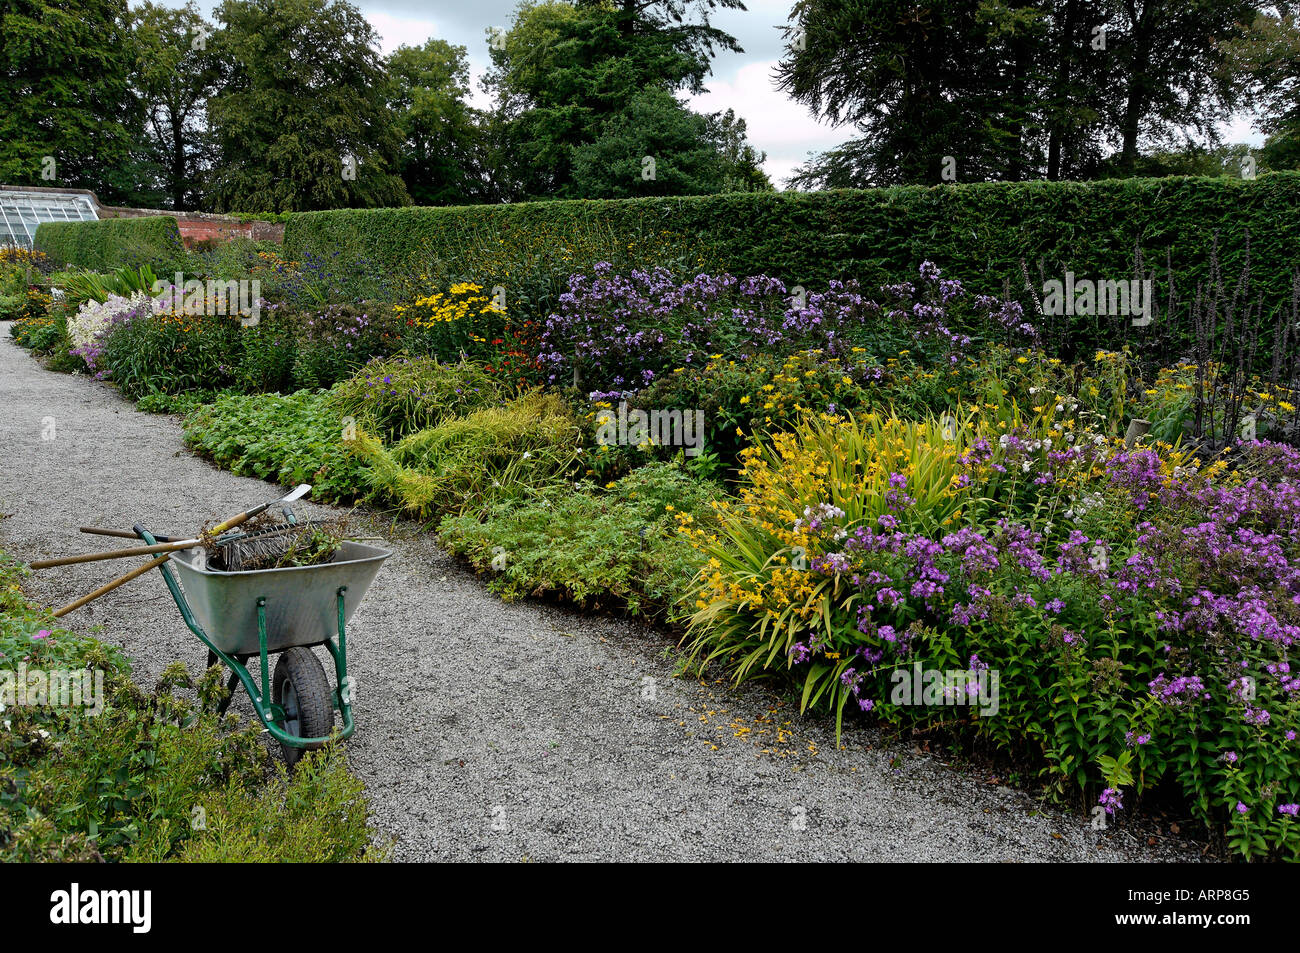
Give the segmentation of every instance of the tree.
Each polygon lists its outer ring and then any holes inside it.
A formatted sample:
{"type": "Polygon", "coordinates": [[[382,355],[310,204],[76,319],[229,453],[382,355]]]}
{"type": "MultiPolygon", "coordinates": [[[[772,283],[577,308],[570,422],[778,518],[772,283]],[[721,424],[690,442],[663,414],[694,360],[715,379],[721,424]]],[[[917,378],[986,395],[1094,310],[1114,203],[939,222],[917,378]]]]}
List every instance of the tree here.
{"type": "Polygon", "coordinates": [[[725,164],[709,121],[688,111],[677,98],[678,92],[701,92],[715,49],[740,49],[734,38],[708,24],[709,13],[716,8],[744,9],[739,0],[578,0],[574,3],[548,0],[520,5],[510,30],[492,45],[493,66],[484,85],[495,93],[515,146],[516,178],[525,196],[604,197],[627,194],[681,194],[679,190],[715,190],[723,186],[725,164]],[[642,162],[649,155],[665,172],[664,177],[643,177],[642,162]]]}
{"type": "Polygon", "coordinates": [[[454,46],[440,39],[430,39],[421,47],[400,46],[389,58],[386,65],[391,85],[389,108],[393,111],[395,130],[402,144],[398,169],[409,193],[418,205],[463,204],[483,200],[486,190],[483,170],[476,167],[481,155],[478,141],[484,119],[464,101],[469,92],[469,69],[465,46],[454,46]]]}
{"type": "Polygon", "coordinates": [[[387,105],[388,84],[377,48],[378,36],[359,10],[343,0],[224,0],[215,15],[223,25],[210,44],[227,65],[228,74],[208,110],[217,153],[212,173],[212,203],[220,210],[279,212],[343,207],[409,205],[410,198],[395,168],[399,143],[387,105]]]}
{"type": "Polygon", "coordinates": [[[800,0],[793,7],[787,55],[777,67],[778,85],[795,99],[836,123],[857,126],[863,141],[833,154],[823,170],[815,160],[796,175],[806,181],[854,173],[857,185],[939,181],[946,166],[962,180],[1016,177],[1023,173],[1026,124],[1032,113],[1028,92],[1035,81],[1034,39],[1044,33],[1041,12],[1030,6],[1007,7],[993,0],[936,0],[927,4],[908,0],[800,0]]]}
{"type": "Polygon", "coordinates": [[[649,89],[636,93],[625,109],[604,120],[594,141],[577,147],[573,156],[573,191],[586,197],[621,198],[651,195],[677,195],[708,194],[723,189],[723,167],[706,118],[694,113],[665,90],[649,89]]]}
{"type": "Polygon", "coordinates": [[[709,139],[714,143],[721,178],[719,191],[771,191],[775,187],[761,167],[766,158],[766,153],[758,151],[747,139],[746,121],[736,116],[734,110],[729,108],[724,112],[707,115],[709,139]]]}
{"type": "Polygon", "coordinates": [[[147,176],[137,150],[141,118],[128,86],[129,46],[127,0],[82,0],[74,5],[46,0],[0,0],[0,180],[10,184],[92,188],[104,202],[133,202],[147,176]]]}
{"type": "Polygon", "coordinates": [[[211,158],[206,127],[206,107],[221,78],[220,62],[208,46],[215,31],[191,2],[181,9],[167,8],[147,1],[131,12],[135,58],[131,81],[146,119],[145,131],[152,159],[160,171],[160,186],[166,206],[175,209],[198,209],[203,201],[203,178],[211,158]]]}
{"type": "Polygon", "coordinates": [[[1237,84],[1226,67],[1225,48],[1241,36],[1255,14],[1250,0],[1121,0],[1116,20],[1106,31],[1107,51],[1114,50],[1121,100],[1114,120],[1120,141],[1119,170],[1131,175],[1137,164],[1139,140],[1143,135],[1164,141],[1178,134],[1196,133],[1216,144],[1215,123],[1228,117],[1237,100],[1237,84]]]}
{"type": "Polygon", "coordinates": [[[1081,178],[1108,173],[1135,174],[1139,146],[1218,145],[1215,127],[1238,100],[1238,83],[1225,62],[1224,46],[1240,33],[1250,0],[819,0],[798,0],[787,32],[793,43],[777,69],[781,87],[818,114],[857,129],[861,138],[813,159],[796,174],[796,183],[855,185],[942,181],[945,164],[962,181],[1081,178]],[[1115,162],[1106,162],[1107,149],[1119,152],[1115,162]]]}
{"type": "Polygon", "coordinates": [[[1248,30],[1228,46],[1231,72],[1242,79],[1245,95],[1260,112],[1259,128],[1268,136],[1260,160],[1274,169],[1300,169],[1300,20],[1294,3],[1276,3],[1260,11],[1248,30]]]}

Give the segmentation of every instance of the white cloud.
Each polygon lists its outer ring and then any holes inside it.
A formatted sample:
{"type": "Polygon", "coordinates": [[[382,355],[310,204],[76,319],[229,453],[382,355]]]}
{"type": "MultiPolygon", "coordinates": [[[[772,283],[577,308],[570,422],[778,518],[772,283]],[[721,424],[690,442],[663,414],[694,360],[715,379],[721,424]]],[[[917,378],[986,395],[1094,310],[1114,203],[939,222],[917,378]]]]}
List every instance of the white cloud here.
{"type": "Polygon", "coordinates": [[[423,45],[428,39],[439,35],[438,25],[435,21],[424,19],[399,17],[373,10],[365,13],[366,18],[380,35],[383,55],[389,55],[400,45],[415,46],[423,45]]]}
{"type": "Polygon", "coordinates": [[[748,139],[757,148],[768,153],[764,169],[777,185],[782,186],[795,167],[806,161],[808,151],[819,152],[838,145],[854,136],[852,127],[835,127],[815,119],[807,108],[793,101],[775,87],[774,72],[776,59],[745,64],[737,69],[729,80],[713,77],[709,82],[709,92],[690,98],[689,105],[698,112],[714,112],[732,108],[738,116],[746,120],[748,139]]]}

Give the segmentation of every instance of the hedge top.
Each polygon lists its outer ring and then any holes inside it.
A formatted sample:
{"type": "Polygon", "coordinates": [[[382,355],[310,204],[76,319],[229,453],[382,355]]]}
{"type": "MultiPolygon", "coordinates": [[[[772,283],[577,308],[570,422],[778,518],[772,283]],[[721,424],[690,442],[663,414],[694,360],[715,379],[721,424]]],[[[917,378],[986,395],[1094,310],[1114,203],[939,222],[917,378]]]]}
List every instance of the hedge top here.
{"type": "MultiPolygon", "coordinates": [[[[742,193],[693,197],[537,202],[490,206],[317,211],[293,215],[285,228],[286,255],[339,256],[344,263],[392,273],[435,259],[462,261],[486,230],[505,243],[543,232],[554,241],[577,238],[594,229],[609,231],[632,244],[665,233],[735,275],[766,273],[795,286],[856,277],[867,286],[902,279],[928,258],[979,291],[998,294],[1007,282],[1023,287],[1022,260],[1036,273],[1040,263],[1050,275],[1068,268],[1081,277],[1120,279],[1132,276],[1135,247],[1161,275],[1168,261],[1183,294],[1207,275],[1210,247],[1217,233],[1225,275],[1230,277],[1249,237],[1256,281],[1279,290],[1290,287],[1290,272],[1300,261],[1300,171],[1269,174],[1256,180],[1185,177],[1097,181],[966,184],[797,193],[742,193]]],[[[479,280],[499,280],[501,275],[464,275],[479,280]]],[[[573,258],[575,271],[594,263],[573,258]]]]}

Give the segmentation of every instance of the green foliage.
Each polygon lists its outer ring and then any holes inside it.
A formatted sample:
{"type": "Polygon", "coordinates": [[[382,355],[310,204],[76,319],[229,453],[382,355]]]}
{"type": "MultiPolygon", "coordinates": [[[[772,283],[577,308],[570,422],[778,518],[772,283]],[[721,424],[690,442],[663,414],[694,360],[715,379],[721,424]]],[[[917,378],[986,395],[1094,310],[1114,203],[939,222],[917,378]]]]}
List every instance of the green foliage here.
{"type": "Polygon", "coordinates": [[[403,205],[411,201],[401,180],[393,171],[399,143],[386,102],[387,87],[377,47],[378,35],[356,7],[338,0],[224,0],[214,15],[224,25],[209,43],[227,70],[218,92],[207,104],[218,156],[211,171],[210,199],[216,208],[276,212],[339,207],[403,205]],[[344,158],[355,160],[355,175],[344,175],[344,158]]]}
{"type": "Polygon", "coordinates": [[[151,293],[158,277],[149,265],[145,264],[134,268],[123,267],[110,274],[101,274],[90,271],[79,271],[65,275],[59,282],[73,309],[88,300],[104,303],[112,295],[128,298],[139,292],[151,293]]]}
{"type": "Polygon", "coordinates": [[[351,376],[371,357],[392,355],[401,348],[404,323],[389,304],[371,301],[357,304],[329,304],[303,313],[292,372],[295,383],[303,387],[329,387],[351,376]]]}
{"type": "Polygon", "coordinates": [[[125,396],[134,400],[154,392],[177,394],[189,390],[211,390],[224,388],[233,382],[232,364],[241,347],[243,330],[238,320],[227,316],[181,316],[147,313],[117,325],[108,336],[96,366],[108,368],[114,382],[125,396]]]}
{"type": "Polygon", "coordinates": [[[433,37],[419,47],[401,46],[389,56],[386,65],[392,88],[390,101],[396,132],[403,143],[399,171],[414,202],[421,205],[465,204],[481,196],[483,182],[475,161],[479,136],[477,112],[465,102],[471,88],[466,48],[433,37]]]}
{"type": "Polygon", "coordinates": [[[1085,178],[1112,169],[1122,175],[1134,175],[1139,135],[1160,142],[1198,133],[1204,141],[1216,141],[1215,123],[1227,118],[1238,101],[1244,75],[1228,66],[1225,48],[1246,29],[1260,5],[1244,0],[1229,0],[1145,5],[1099,0],[1084,15],[1072,1],[1004,3],[999,0],[935,0],[920,11],[904,0],[848,5],[836,0],[799,0],[787,34],[797,36],[776,70],[780,87],[794,99],[837,124],[855,124],[862,136],[809,165],[794,181],[802,186],[815,183],[827,187],[940,182],[946,159],[957,163],[946,171],[961,181],[1085,178]],[[1117,142],[1118,154],[1106,163],[1099,144],[1117,142]]]}
{"type": "Polygon", "coordinates": [[[701,92],[715,48],[739,50],[733,37],[708,23],[709,9],[742,7],[738,0],[705,0],[699,3],[674,0],[652,0],[636,4],[616,4],[545,2],[520,6],[511,28],[491,50],[493,65],[486,82],[497,91],[503,112],[510,117],[506,133],[513,148],[506,158],[516,192],[511,198],[534,196],[577,198],[718,191],[728,165],[711,133],[709,120],[686,109],[677,98],[678,91],[701,92]],[[642,157],[656,158],[656,175],[642,175],[642,157]]]}
{"type": "Polygon", "coordinates": [[[302,390],[288,395],[222,395],[213,403],[199,407],[186,417],[184,426],[187,445],[230,471],[288,485],[306,482],[313,485],[313,500],[347,502],[364,495],[366,484],[363,461],[348,452],[341,416],[328,392],[302,390]]]}
{"type": "Polygon", "coordinates": [[[114,218],[83,222],[46,222],[38,225],[34,244],[60,266],[75,265],[95,271],[110,272],[120,268],[148,265],[165,275],[184,268],[185,255],[176,218],[168,216],[134,218],[114,218]]]}
{"type": "MultiPolygon", "coordinates": [[[[15,320],[20,317],[26,302],[26,294],[8,294],[0,296],[0,320],[15,320]]],[[[15,330],[11,326],[11,333],[15,330]]]]}
{"type": "Polygon", "coordinates": [[[301,760],[289,778],[282,763],[276,762],[274,778],[258,791],[232,784],[201,799],[207,828],[186,839],[178,852],[169,858],[149,843],[138,845],[129,859],[147,863],[167,858],[190,863],[337,863],[386,860],[387,849],[371,844],[366,824],[368,806],[362,781],[348,774],[342,749],[332,745],[301,760]]]}
{"type": "Polygon", "coordinates": [[[204,188],[203,168],[210,149],[204,125],[204,110],[220,79],[221,64],[208,41],[214,30],[191,1],[178,10],[147,1],[131,10],[132,34],[135,56],[132,82],[146,115],[144,141],[152,164],[158,171],[158,192],[169,209],[199,209],[204,188]]]}
{"type": "Polygon", "coordinates": [[[82,0],[74,5],[44,0],[10,0],[0,7],[0,175],[0,182],[12,185],[53,186],[95,189],[103,202],[134,201],[139,168],[132,150],[139,113],[128,83],[132,64],[126,0],[82,0]]]}
{"type": "Polygon", "coordinates": [[[590,482],[520,504],[514,501],[494,504],[481,515],[448,516],[439,524],[439,537],[450,552],[464,557],[479,570],[493,574],[489,586],[508,600],[525,596],[558,596],[588,607],[616,608],[663,619],[704,561],[677,531],[678,517],[686,513],[700,522],[709,520],[709,503],[722,495],[720,486],[694,478],[678,465],[656,463],[644,466],[601,491],[590,482]]]}
{"type": "Polygon", "coordinates": [[[61,350],[66,351],[69,344],[65,319],[49,317],[25,318],[20,315],[11,327],[11,334],[19,345],[31,349],[35,354],[42,355],[53,354],[61,350]]]}

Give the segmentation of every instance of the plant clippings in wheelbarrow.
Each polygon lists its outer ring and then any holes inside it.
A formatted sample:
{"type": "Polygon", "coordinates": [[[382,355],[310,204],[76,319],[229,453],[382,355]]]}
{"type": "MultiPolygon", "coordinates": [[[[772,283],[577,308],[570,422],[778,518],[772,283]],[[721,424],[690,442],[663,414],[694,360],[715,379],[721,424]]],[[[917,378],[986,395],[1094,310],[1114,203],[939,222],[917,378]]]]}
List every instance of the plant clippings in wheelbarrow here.
{"type": "Polygon", "coordinates": [[[345,517],[297,524],[264,522],[247,533],[234,537],[208,541],[206,545],[207,568],[211,571],[234,572],[323,565],[333,561],[350,535],[345,517]]]}

